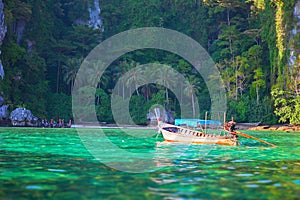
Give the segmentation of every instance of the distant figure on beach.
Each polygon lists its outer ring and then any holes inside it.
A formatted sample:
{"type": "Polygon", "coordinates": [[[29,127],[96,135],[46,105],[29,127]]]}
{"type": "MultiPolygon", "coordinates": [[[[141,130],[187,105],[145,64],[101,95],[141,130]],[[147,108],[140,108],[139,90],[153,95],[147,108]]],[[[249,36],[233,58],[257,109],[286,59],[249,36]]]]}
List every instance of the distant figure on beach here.
{"type": "Polygon", "coordinates": [[[70,128],[72,124],[72,120],[71,119],[67,122],[69,123],[65,123],[65,120],[63,119],[58,119],[56,122],[54,119],[50,119],[50,121],[47,121],[47,119],[42,119],[40,125],[41,127],[46,128],[70,128]]]}
{"type": "Polygon", "coordinates": [[[59,119],[57,124],[56,127],[58,128],[62,128],[62,121],[63,120],[59,119]]]}
{"type": "Polygon", "coordinates": [[[72,120],[70,118],[67,125],[68,128],[70,128],[72,124],[72,120]]]}
{"type": "Polygon", "coordinates": [[[42,119],[42,122],[41,123],[42,127],[47,128],[49,127],[49,123],[48,123],[47,119],[42,119]]]}
{"type": "Polygon", "coordinates": [[[54,126],[54,120],[52,119],[50,119],[50,128],[53,128],[54,126]]]}

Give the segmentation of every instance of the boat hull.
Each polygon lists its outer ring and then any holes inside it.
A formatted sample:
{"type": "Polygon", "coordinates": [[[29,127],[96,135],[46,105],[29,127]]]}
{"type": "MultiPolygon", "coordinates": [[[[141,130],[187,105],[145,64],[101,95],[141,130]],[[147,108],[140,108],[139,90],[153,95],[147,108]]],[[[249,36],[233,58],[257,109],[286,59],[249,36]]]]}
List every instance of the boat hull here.
{"type": "Polygon", "coordinates": [[[164,140],[168,142],[179,142],[197,144],[211,144],[226,145],[230,145],[234,146],[238,144],[238,140],[236,136],[220,136],[213,134],[206,134],[206,133],[193,130],[180,127],[172,125],[164,124],[163,123],[160,127],[164,140]],[[171,132],[172,128],[176,132],[171,132]]]}

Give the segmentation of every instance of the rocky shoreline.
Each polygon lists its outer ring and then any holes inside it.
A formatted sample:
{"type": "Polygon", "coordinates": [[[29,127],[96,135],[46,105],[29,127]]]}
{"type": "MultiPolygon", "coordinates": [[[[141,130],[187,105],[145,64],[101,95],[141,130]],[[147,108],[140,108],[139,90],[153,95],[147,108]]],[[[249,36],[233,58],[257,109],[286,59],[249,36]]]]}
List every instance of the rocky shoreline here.
{"type": "Polygon", "coordinates": [[[241,130],[245,130],[262,131],[275,131],[292,132],[300,132],[300,126],[298,125],[283,124],[279,125],[253,125],[245,123],[241,124],[237,123],[236,126],[237,129],[241,130]]]}
{"type": "MultiPolygon", "coordinates": [[[[236,125],[236,129],[239,130],[243,130],[262,131],[272,131],[291,132],[300,132],[300,126],[295,126],[287,124],[277,125],[263,125],[252,123],[237,123],[236,125]]],[[[125,125],[119,126],[115,124],[98,124],[94,123],[96,124],[88,124],[72,125],[72,128],[116,128],[135,129],[155,129],[156,126],[151,125],[137,126],[129,125],[125,125]]]]}
{"type": "MultiPolygon", "coordinates": [[[[235,127],[236,127],[237,130],[241,130],[262,131],[271,131],[292,132],[300,132],[300,125],[280,124],[282,125],[276,124],[278,125],[262,125],[258,123],[237,123],[235,127]]],[[[136,126],[130,125],[126,125],[118,126],[117,124],[113,124],[99,123],[101,124],[95,123],[84,123],[82,124],[72,124],[71,128],[119,128],[132,129],[155,129],[156,126],[152,125],[136,126]]],[[[8,120],[0,120],[0,127],[14,127],[11,123],[11,121],[7,119],[8,120]]]]}

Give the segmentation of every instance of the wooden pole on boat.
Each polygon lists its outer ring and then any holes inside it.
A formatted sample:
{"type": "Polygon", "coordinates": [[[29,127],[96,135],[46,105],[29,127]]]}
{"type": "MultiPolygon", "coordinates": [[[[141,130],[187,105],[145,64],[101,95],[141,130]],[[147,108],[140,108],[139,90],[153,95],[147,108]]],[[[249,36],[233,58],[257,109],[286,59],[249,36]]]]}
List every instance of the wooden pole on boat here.
{"type": "Polygon", "coordinates": [[[270,145],[274,147],[278,147],[277,146],[273,144],[263,140],[247,134],[236,131],[234,131],[233,134],[239,135],[245,137],[246,138],[250,138],[256,140],[257,140],[266,144],[270,145]]]}
{"type": "Polygon", "coordinates": [[[205,113],[205,133],[207,133],[207,110],[205,113]]]}
{"type": "MultiPolygon", "coordinates": [[[[223,114],[223,129],[225,129],[226,117],[226,110],[223,114]]],[[[223,134],[226,135],[226,133],[223,134]]]]}

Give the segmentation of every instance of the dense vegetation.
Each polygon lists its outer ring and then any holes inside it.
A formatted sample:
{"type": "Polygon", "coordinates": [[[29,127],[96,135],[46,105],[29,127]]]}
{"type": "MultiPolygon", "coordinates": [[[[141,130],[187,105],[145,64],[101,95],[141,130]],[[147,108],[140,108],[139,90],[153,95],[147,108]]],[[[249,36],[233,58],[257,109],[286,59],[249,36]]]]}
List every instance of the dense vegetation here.
{"type": "MultiPolygon", "coordinates": [[[[5,78],[0,81],[0,92],[12,109],[21,106],[31,110],[36,116],[51,118],[57,117],[66,118],[72,117],[71,108],[71,93],[77,71],[83,59],[101,41],[115,34],[129,29],[152,26],[169,28],[184,33],[199,42],[210,54],[220,71],[225,84],[228,97],[228,116],[234,116],[239,122],[252,122],[259,121],[266,123],[286,122],[296,124],[300,123],[299,71],[300,65],[300,56],[292,66],[288,63],[290,45],[299,53],[299,33],[291,40],[290,33],[294,23],[293,10],[296,1],[272,0],[171,0],[160,1],[156,0],[99,0],[101,8],[101,18],[103,22],[103,29],[96,29],[78,22],[89,20],[88,5],[93,5],[93,0],[10,0],[5,2],[5,20],[8,27],[8,32],[1,50],[1,57],[5,72],[5,78]]],[[[206,87],[200,75],[194,71],[191,65],[180,57],[164,51],[147,49],[135,51],[127,54],[116,60],[107,70],[99,83],[95,99],[97,114],[100,121],[113,122],[113,118],[110,110],[110,97],[111,91],[122,74],[138,65],[153,62],[157,62],[171,66],[187,77],[193,88],[186,88],[184,94],[194,99],[189,90],[193,89],[197,96],[202,117],[204,112],[210,108],[210,98],[206,87]]],[[[142,124],[147,122],[145,116],[151,105],[168,103],[171,110],[175,110],[175,115],[179,116],[180,110],[178,102],[173,93],[161,86],[149,84],[137,89],[130,101],[131,114],[136,123],[142,124]]],[[[130,81],[139,81],[134,78],[130,81]]]]}

